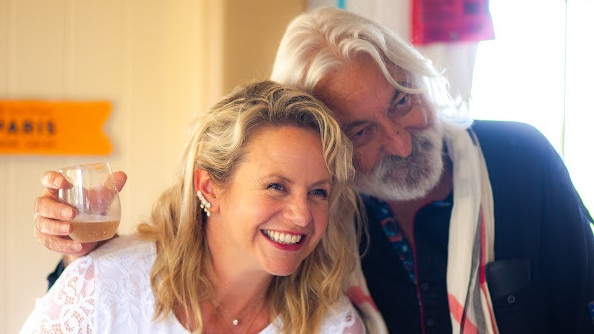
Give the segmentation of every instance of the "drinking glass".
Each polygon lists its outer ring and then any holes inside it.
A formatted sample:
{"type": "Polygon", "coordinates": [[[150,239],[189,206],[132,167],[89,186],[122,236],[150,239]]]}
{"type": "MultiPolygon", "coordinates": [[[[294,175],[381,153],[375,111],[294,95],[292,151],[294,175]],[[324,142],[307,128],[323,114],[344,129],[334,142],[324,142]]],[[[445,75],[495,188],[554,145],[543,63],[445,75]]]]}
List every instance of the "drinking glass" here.
{"type": "Polygon", "coordinates": [[[60,200],[77,208],[78,213],[72,222],[73,229],[70,237],[74,240],[80,242],[90,242],[111,239],[117,231],[120,221],[121,212],[119,196],[109,163],[91,163],[61,168],[59,171],[68,181],[73,186],[66,189],[60,189],[58,196],[60,200]]]}

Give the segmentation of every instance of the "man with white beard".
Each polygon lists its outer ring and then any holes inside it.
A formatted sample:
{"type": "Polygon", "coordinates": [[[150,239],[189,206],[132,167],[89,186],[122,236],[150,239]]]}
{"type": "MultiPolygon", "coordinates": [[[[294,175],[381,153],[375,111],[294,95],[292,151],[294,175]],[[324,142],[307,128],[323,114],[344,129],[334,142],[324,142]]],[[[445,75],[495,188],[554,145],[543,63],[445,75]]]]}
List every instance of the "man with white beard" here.
{"type": "MultiPolygon", "coordinates": [[[[420,53],[379,24],[344,10],[321,8],[297,17],[289,24],[278,49],[271,79],[306,90],[328,105],[353,143],[357,185],[363,198],[368,216],[369,236],[362,244],[362,268],[365,279],[351,288],[351,299],[372,319],[379,319],[370,304],[376,304],[390,333],[594,333],[594,327],[588,308],[594,297],[594,240],[590,226],[592,219],[571,182],[564,164],[550,143],[533,127],[519,123],[474,121],[459,115],[459,108],[447,92],[447,82],[420,53]],[[366,295],[367,284],[373,303],[366,295]]],[[[505,99],[505,87],[494,95],[505,99]]]]}

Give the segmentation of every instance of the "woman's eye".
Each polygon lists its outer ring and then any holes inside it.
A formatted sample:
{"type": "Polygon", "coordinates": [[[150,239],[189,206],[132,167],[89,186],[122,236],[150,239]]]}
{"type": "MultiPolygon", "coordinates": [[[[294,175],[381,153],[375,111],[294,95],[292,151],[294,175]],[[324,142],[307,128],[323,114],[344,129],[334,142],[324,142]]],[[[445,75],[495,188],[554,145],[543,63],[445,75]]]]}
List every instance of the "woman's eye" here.
{"type": "Polygon", "coordinates": [[[311,192],[313,196],[319,197],[324,199],[328,198],[329,194],[329,191],[325,189],[316,189],[311,192]]]}
{"type": "Polygon", "coordinates": [[[268,189],[274,190],[281,191],[285,190],[284,186],[278,183],[272,183],[268,185],[267,188],[268,189]]]}

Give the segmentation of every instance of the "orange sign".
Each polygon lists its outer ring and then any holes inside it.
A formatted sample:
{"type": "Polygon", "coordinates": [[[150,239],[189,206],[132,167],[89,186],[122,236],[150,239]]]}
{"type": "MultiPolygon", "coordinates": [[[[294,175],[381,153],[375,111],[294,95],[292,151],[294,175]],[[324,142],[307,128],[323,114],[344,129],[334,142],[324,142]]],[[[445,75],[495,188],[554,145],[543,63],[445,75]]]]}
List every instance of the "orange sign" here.
{"type": "Polygon", "coordinates": [[[111,103],[104,101],[76,102],[68,101],[30,101],[0,100],[0,154],[29,154],[52,155],[106,155],[111,153],[112,148],[108,138],[103,131],[103,126],[111,112],[111,103]]]}

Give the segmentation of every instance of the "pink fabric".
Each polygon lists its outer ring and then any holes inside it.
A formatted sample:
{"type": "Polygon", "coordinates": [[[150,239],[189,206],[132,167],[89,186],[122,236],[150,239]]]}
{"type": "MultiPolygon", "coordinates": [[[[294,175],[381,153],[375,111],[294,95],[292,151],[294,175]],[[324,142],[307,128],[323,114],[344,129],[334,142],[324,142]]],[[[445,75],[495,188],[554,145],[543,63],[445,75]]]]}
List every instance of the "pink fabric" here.
{"type": "Polygon", "coordinates": [[[414,0],[412,5],[413,9],[412,18],[412,44],[419,45],[440,42],[465,42],[487,40],[494,38],[494,31],[492,21],[489,11],[488,0],[475,0],[471,1],[457,0],[414,0]]]}

